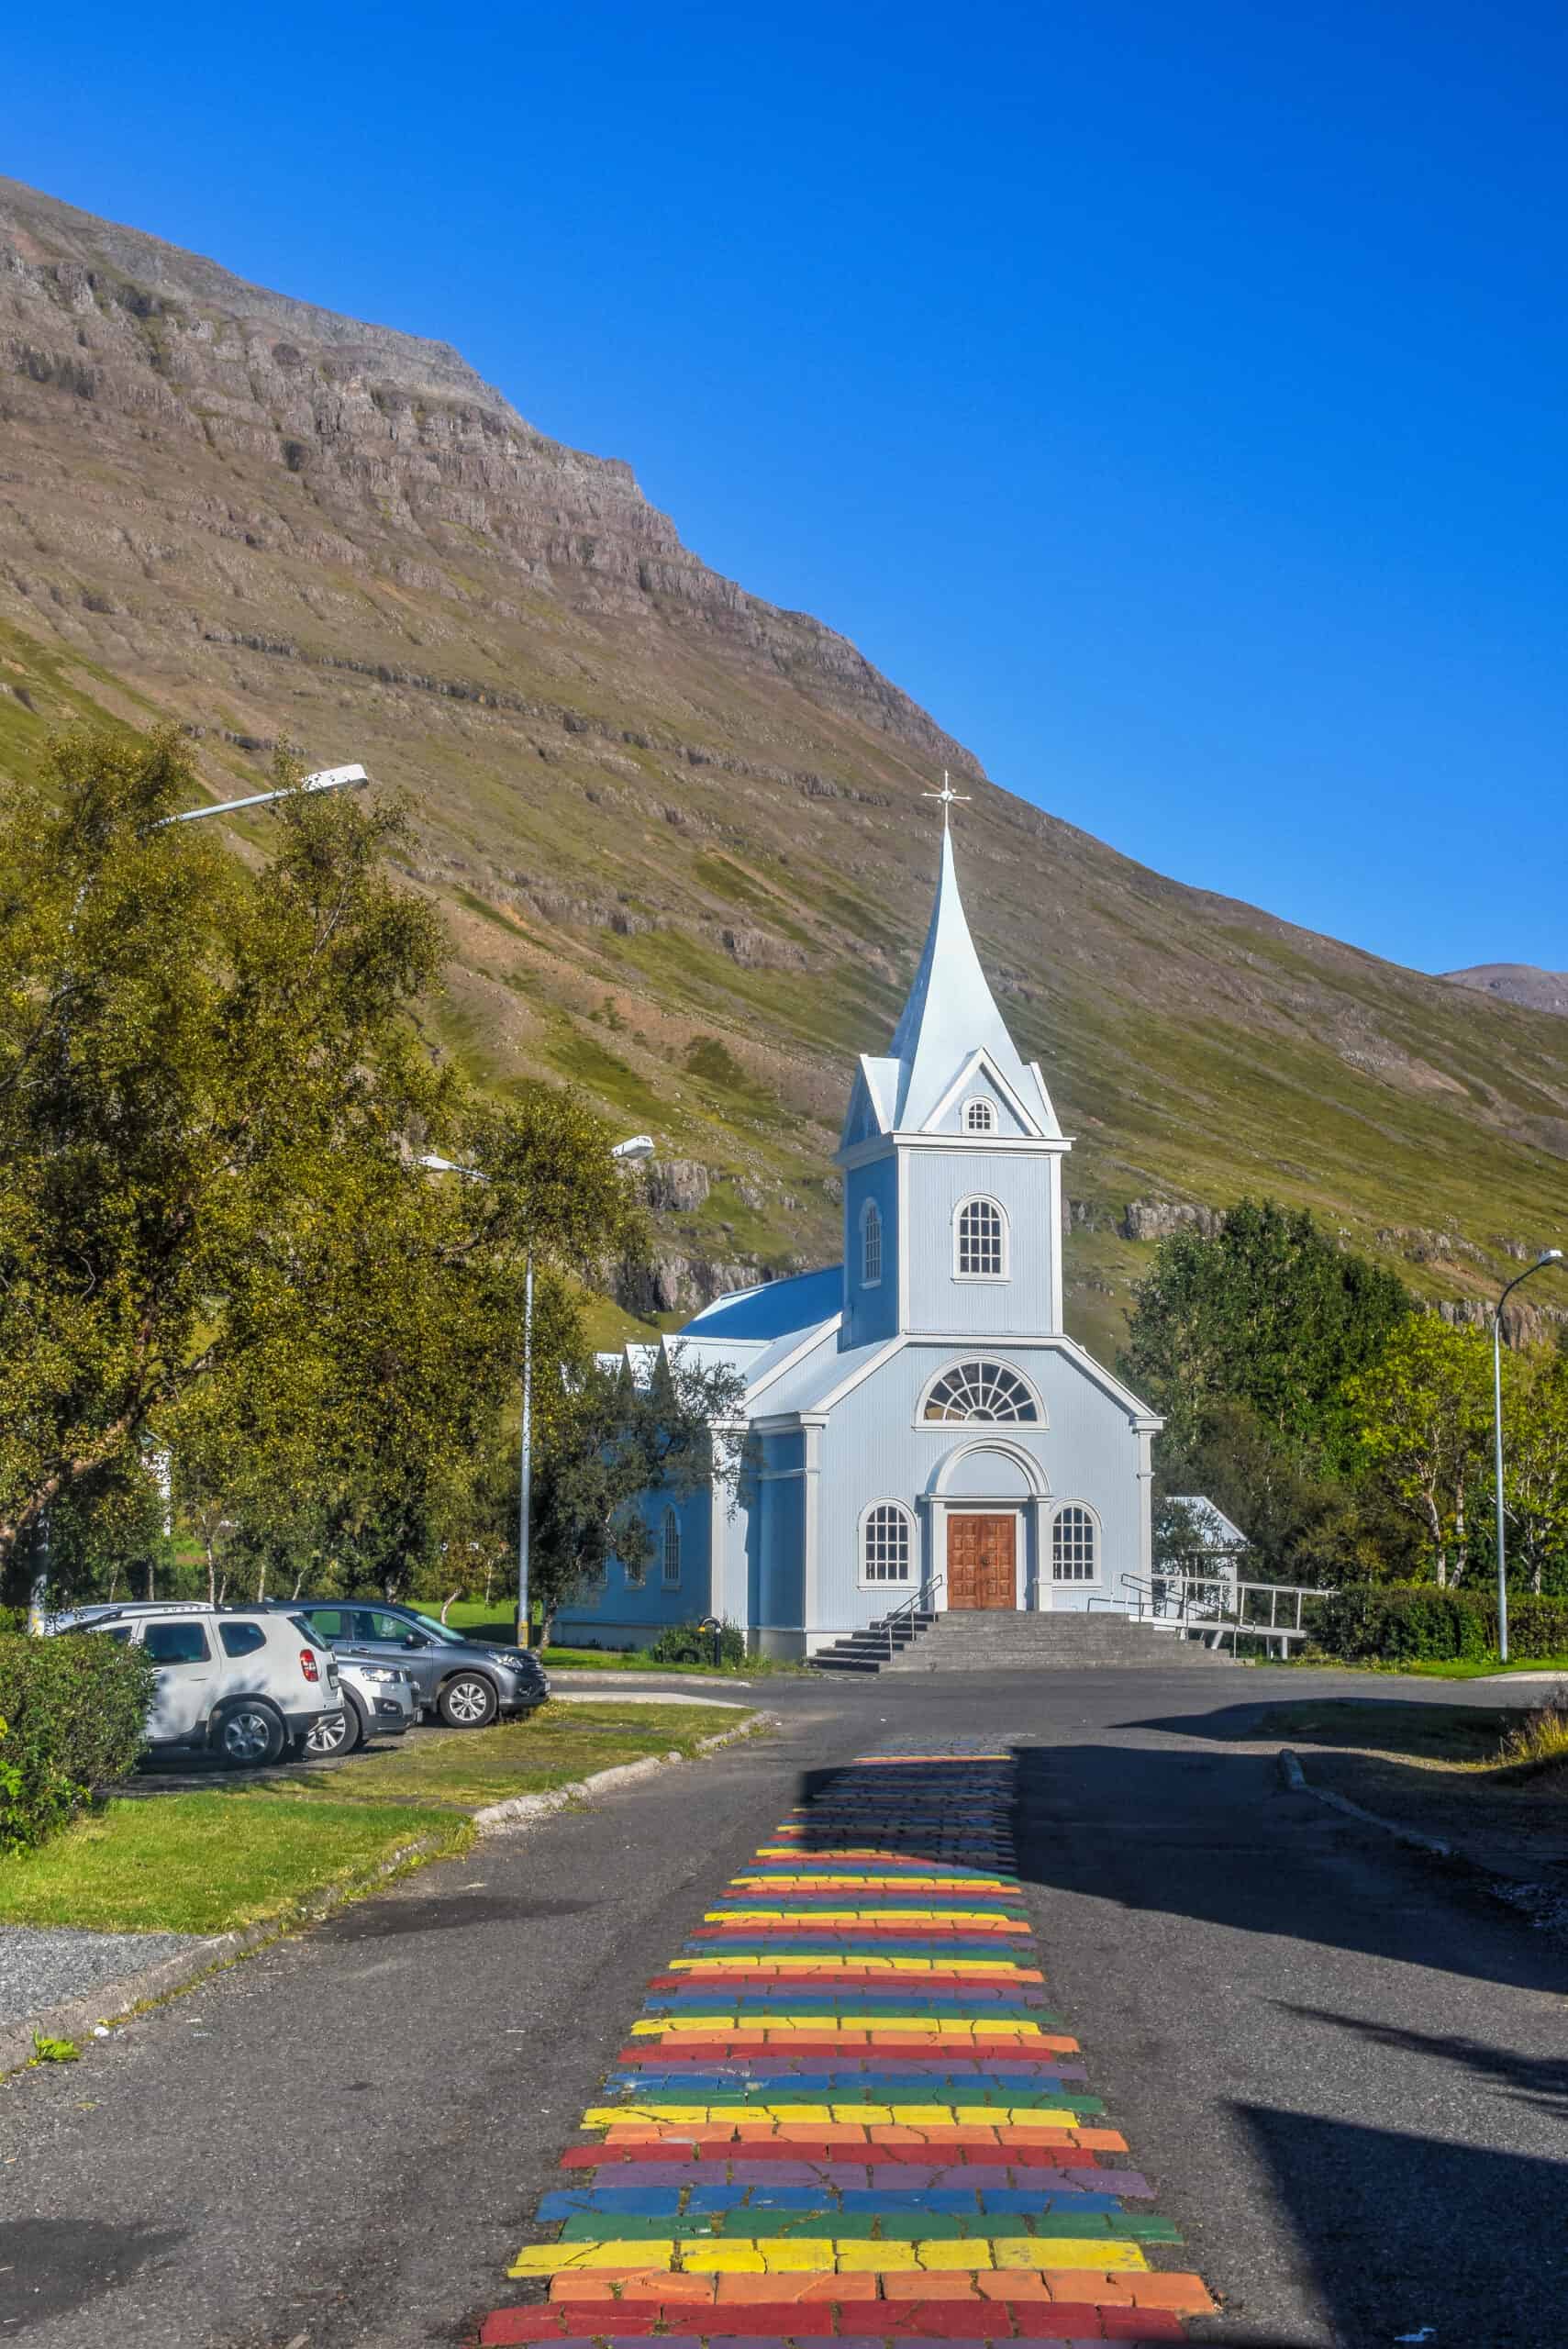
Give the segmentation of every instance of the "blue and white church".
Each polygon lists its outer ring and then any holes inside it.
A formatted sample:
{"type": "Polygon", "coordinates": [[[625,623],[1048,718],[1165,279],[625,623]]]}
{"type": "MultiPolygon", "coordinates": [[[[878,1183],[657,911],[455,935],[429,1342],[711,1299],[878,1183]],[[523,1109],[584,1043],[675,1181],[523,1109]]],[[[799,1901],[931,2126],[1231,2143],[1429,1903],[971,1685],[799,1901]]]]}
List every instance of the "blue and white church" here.
{"type": "MultiPolygon", "coordinates": [[[[1068,1610],[1126,1598],[1121,1577],[1151,1574],[1151,1442],[1162,1421],[1064,1330],[1062,1318],[1062,1133],[1040,1065],[1021,1060],[986,982],[961,902],[950,832],[944,828],[936,901],[919,967],[887,1052],[860,1058],[837,1157],[843,1179],[843,1264],[720,1297],[662,1343],[664,1353],[730,1366],[744,1377],[745,1464],[737,1491],[645,1497],[654,1557],[641,1574],[611,1561],[601,1583],[562,1611],[557,1636],[639,1644],[663,1624],[713,1614],[742,1626],[754,1651],[792,1659],[810,1654],[909,1602],[929,1609],[1068,1610]]],[[[660,1349],[628,1347],[629,1375],[648,1378],[660,1349]]]]}

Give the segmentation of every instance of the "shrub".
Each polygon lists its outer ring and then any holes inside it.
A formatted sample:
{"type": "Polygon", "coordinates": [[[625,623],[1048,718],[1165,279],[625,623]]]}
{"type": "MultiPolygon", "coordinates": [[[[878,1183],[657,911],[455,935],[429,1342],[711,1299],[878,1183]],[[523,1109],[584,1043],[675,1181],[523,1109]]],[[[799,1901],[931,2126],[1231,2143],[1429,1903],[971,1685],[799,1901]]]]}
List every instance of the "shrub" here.
{"type": "Polygon", "coordinates": [[[128,1776],[143,1748],[155,1669],[141,1650],[90,1635],[48,1638],[0,1632],[0,1719],[6,1726],[0,1788],[0,1853],[36,1845],[59,1830],[95,1791],[128,1776]]]}
{"type": "MultiPolygon", "coordinates": [[[[1497,1653],[1498,1631],[1495,1594],[1480,1589],[1450,1589],[1429,1585],[1349,1586],[1314,1604],[1313,1620],[1317,1642],[1329,1654],[1352,1662],[1481,1661],[1497,1653]]],[[[1510,1653],[1521,1656],[1568,1653],[1568,1603],[1529,1595],[1509,1596],[1510,1653]]]]}
{"type": "MultiPolygon", "coordinates": [[[[651,1654],[655,1662],[662,1664],[712,1664],[714,1660],[714,1633],[695,1622],[665,1627],[652,1645],[651,1654]]],[[[723,1665],[737,1666],[746,1659],[745,1635],[737,1624],[726,1620],[718,1631],[718,1662],[723,1665]]]]}
{"type": "Polygon", "coordinates": [[[1508,1765],[1553,1765],[1568,1763],[1568,1687],[1559,1687],[1546,1704],[1528,1714],[1523,1723],[1509,1732],[1499,1749],[1498,1760],[1508,1765]]]}

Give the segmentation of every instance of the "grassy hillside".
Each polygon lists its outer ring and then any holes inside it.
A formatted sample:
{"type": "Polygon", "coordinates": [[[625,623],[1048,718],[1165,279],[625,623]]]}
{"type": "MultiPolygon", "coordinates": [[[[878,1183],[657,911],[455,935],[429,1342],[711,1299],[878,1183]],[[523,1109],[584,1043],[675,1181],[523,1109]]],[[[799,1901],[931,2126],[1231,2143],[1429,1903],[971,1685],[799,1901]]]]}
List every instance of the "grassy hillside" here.
{"type": "MultiPolygon", "coordinates": [[[[447,350],[246,287],[211,264],[0,182],[0,772],[27,773],[51,726],[100,712],[135,723],[170,714],[190,728],[214,793],[259,787],[279,741],[320,764],[357,757],[416,801],[420,842],[408,879],[443,906],[453,941],[450,985],[430,1015],[439,1038],[496,1085],[570,1076],[616,1121],[709,1172],[665,1218],[665,1320],[725,1278],[817,1259],[838,1246],[830,1157],[855,1051],[884,1048],[920,944],[935,870],[936,824],[921,796],[948,764],[974,794],[958,831],[961,878],[978,943],[1021,1047],[1040,1059],[1076,1149],[1070,1163],[1069,1320],[1107,1347],[1150,1243],[1124,1237],[1128,1202],[1219,1204],[1250,1187],[1300,1200],[1460,1308],[1486,1295],[1513,1248],[1558,1235],[1568,1133],[1568,1028],[1559,1017],[1414,974],[1155,874],[987,783],[970,755],[830,629],[759,602],[699,563],[621,466],[546,440],[447,350]]],[[[1397,842],[1373,847],[1398,887],[1397,842]]]]}

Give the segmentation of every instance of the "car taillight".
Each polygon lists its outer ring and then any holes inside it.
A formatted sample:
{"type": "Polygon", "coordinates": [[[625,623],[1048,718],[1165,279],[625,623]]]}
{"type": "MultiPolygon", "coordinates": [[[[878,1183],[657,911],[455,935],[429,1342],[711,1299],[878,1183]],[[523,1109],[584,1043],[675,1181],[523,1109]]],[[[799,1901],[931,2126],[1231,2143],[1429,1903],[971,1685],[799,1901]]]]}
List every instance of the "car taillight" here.
{"type": "Polygon", "coordinates": [[[316,1656],[313,1651],[307,1648],[300,1652],[300,1664],[303,1675],[306,1681],[314,1684],[319,1680],[319,1671],[316,1656]]]}

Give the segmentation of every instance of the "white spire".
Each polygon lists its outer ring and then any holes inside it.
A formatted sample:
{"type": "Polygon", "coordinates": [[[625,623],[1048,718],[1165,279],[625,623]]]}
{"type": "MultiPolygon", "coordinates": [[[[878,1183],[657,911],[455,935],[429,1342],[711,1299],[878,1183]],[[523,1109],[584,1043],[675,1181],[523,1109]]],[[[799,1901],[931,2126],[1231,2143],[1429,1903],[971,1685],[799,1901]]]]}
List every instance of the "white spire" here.
{"type": "Polygon", "coordinates": [[[1062,1130],[1038,1063],[1024,1063],[992,995],[972,938],[958,887],[947,811],[955,795],[944,780],[944,793],[926,795],[943,801],[944,825],[936,897],[921,959],[888,1051],[882,1056],[863,1055],[846,1116],[842,1149],[877,1134],[921,1132],[943,1117],[961,1080],[984,1090],[984,1067],[1018,1119],[1016,1130],[1045,1139],[1061,1140],[1062,1130]]]}

